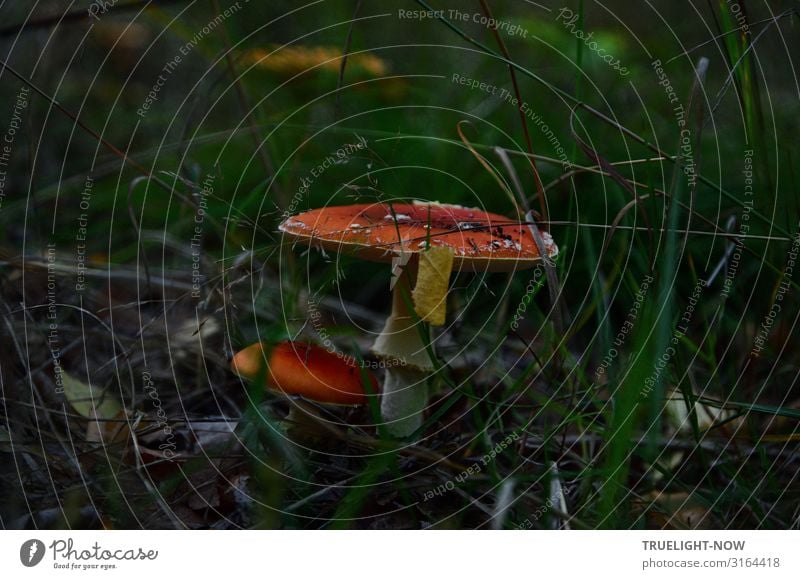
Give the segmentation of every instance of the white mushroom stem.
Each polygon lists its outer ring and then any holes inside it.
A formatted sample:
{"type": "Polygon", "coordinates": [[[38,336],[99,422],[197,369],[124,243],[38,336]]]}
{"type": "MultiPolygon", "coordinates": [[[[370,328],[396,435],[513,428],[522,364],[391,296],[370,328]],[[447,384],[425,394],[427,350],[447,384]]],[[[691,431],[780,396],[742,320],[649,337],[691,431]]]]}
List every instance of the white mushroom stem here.
{"type": "MultiPolygon", "coordinates": [[[[415,323],[415,316],[410,312],[405,300],[410,298],[415,266],[409,265],[399,277],[392,292],[392,309],[383,329],[373,345],[373,351],[387,362],[381,397],[381,413],[387,432],[394,437],[407,437],[420,428],[428,398],[427,377],[434,368],[420,333],[422,322],[415,323]]],[[[428,332],[430,327],[423,323],[422,330],[428,332]]]]}
{"type": "Polygon", "coordinates": [[[397,366],[387,368],[383,385],[381,401],[381,412],[387,433],[394,437],[401,438],[409,436],[421,427],[423,420],[423,413],[426,407],[428,398],[428,390],[426,379],[429,372],[410,367],[397,366]]]}

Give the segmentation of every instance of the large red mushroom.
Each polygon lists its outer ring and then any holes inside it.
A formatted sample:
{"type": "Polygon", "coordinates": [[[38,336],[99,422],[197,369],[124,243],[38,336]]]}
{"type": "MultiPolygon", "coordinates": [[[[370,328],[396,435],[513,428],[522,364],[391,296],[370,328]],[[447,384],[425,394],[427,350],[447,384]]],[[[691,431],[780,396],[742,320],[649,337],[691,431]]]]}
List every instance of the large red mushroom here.
{"type": "MultiPolygon", "coordinates": [[[[529,225],[503,216],[473,208],[428,202],[409,203],[378,203],[323,207],[292,216],[279,225],[279,230],[292,240],[325,250],[345,253],[362,259],[395,264],[391,313],[372,348],[375,354],[387,360],[381,398],[382,417],[390,433],[405,438],[420,428],[427,399],[426,380],[434,366],[416,323],[417,319],[434,324],[442,324],[449,277],[452,269],[472,271],[511,271],[533,267],[542,259],[529,225]],[[406,305],[412,295],[417,317],[406,305]],[[420,281],[412,292],[418,272],[420,281]]],[[[548,233],[541,232],[547,257],[554,257],[559,251],[548,233]]],[[[427,323],[421,331],[430,331],[427,323]]]]}

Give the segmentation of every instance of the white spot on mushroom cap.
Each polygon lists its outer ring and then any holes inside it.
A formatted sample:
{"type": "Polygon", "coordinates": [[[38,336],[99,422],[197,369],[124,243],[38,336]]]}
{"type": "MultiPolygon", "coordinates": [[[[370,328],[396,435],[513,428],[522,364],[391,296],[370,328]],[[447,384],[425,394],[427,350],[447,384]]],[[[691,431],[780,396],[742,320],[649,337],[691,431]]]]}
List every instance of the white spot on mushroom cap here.
{"type": "Polygon", "coordinates": [[[281,229],[297,228],[302,229],[307,229],[309,226],[305,223],[301,221],[297,220],[289,219],[282,224],[281,229]]]}
{"type": "Polygon", "coordinates": [[[442,203],[434,201],[426,201],[414,200],[412,205],[421,206],[431,206],[447,208],[460,209],[468,209],[476,211],[483,211],[479,208],[470,208],[460,205],[454,204],[442,203]]]}
{"type": "Polygon", "coordinates": [[[506,249],[514,249],[518,252],[522,250],[522,245],[518,242],[517,242],[510,238],[504,238],[503,243],[506,249]]]}
{"type": "Polygon", "coordinates": [[[388,214],[384,217],[384,220],[387,220],[392,221],[396,219],[396,221],[400,222],[411,221],[411,217],[409,215],[403,214],[399,214],[399,213],[394,215],[388,214]]]}

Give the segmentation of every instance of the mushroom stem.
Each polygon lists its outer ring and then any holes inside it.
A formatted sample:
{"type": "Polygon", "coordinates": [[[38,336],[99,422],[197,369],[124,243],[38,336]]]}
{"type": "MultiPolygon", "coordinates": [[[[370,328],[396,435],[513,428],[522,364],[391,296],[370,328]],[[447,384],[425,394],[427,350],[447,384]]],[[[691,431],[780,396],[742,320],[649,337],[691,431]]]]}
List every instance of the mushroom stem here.
{"type": "Polygon", "coordinates": [[[381,413],[387,433],[394,437],[404,438],[412,434],[421,427],[423,415],[428,399],[428,390],[426,379],[428,373],[414,368],[398,366],[393,368],[387,368],[384,380],[381,401],[381,413]]]}
{"type": "Polygon", "coordinates": [[[311,404],[300,399],[289,399],[290,406],[289,411],[285,418],[286,424],[286,431],[290,439],[301,441],[308,441],[326,434],[329,434],[336,429],[333,425],[329,424],[321,415],[319,411],[311,404]]]}
{"type": "Polygon", "coordinates": [[[416,271],[416,264],[409,263],[405,270],[399,276],[392,293],[392,311],[374,345],[372,350],[386,361],[385,374],[381,397],[381,413],[387,432],[394,437],[405,437],[410,435],[421,426],[428,393],[426,379],[433,367],[414,317],[407,306],[403,293],[410,299],[410,291],[416,271]]]}

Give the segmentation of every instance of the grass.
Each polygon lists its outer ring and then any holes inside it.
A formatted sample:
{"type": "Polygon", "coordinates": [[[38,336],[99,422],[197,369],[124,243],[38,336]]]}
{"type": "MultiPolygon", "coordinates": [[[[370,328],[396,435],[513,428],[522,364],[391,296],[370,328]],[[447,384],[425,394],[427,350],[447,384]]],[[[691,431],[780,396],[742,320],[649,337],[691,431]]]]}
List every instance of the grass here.
{"type": "MultiPolygon", "coordinates": [[[[447,18],[422,22],[397,19],[397,9],[440,8],[422,0],[375,7],[345,2],[301,10],[276,24],[239,14],[205,36],[167,81],[144,119],[136,113],[168,60],[216,15],[213,3],[187,8],[183,3],[110,13],[90,30],[74,16],[58,27],[60,51],[40,46],[23,26],[7,63],[87,128],[33,93],[14,144],[0,210],[0,342],[0,525],[6,528],[564,528],[797,528],[799,358],[795,345],[799,287],[789,252],[798,229],[796,106],[787,49],[797,34],[791,3],[779,1],[774,22],[747,1],[748,36],[724,2],[708,2],[693,20],[679,6],[662,9],[676,36],[660,33],[659,16],[615,2],[607,3],[636,36],[595,4],[572,1],[576,30],[591,33],[632,71],[623,79],[555,17],[560,5],[544,10],[492,1],[457,8],[526,25],[528,39],[447,18]],[[546,288],[535,289],[516,331],[510,327],[534,270],[503,274],[458,273],[451,281],[447,324],[429,344],[436,368],[424,426],[408,441],[393,441],[381,430],[377,398],[361,409],[315,407],[320,417],[304,424],[288,418],[293,401],[236,378],[227,367],[232,353],[256,340],[322,340],[309,316],[308,297],[314,294],[321,325],[338,349],[369,363],[369,346],[388,312],[388,267],[284,244],[275,230],[302,183],[309,183],[294,209],[412,197],[477,206],[510,216],[531,206],[561,248],[546,288]],[[125,416],[100,416],[100,424],[127,422],[135,436],[121,441],[90,440],[87,416],[58,394],[52,347],[59,347],[63,368],[125,406],[125,416]],[[346,67],[304,64],[288,74],[245,60],[245,51],[285,45],[373,55],[388,67],[377,76],[349,57],[346,67]],[[689,187],[678,119],[650,64],[660,58],[685,114],[698,181],[689,187]],[[544,118],[554,137],[514,105],[451,81],[454,72],[504,89],[544,118]],[[76,220],[86,213],[87,290],[76,293],[76,220]],[[753,149],[753,205],[743,176],[744,149],[753,149]],[[361,138],[367,147],[323,166],[328,156],[361,138]],[[756,355],[755,342],[775,307],[780,307],[756,355]],[[47,271],[47,244],[55,244],[59,269],[47,271]],[[152,373],[157,399],[142,389],[143,370],[152,373]],[[87,206],[79,204],[88,174],[94,183],[87,206]],[[195,263],[202,273],[199,300],[193,297],[195,263]],[[173,439],[178,461],[157,454],[173,439]],[[201,198],[205,176],[213,175],[213,191],[201,198]],[[565,499],[563,511],[550,500],[559,488],[565,499]],[[575,170],[568,178],[557,144],[575,170]],[[54,321],[46,317],[50,300],[59,304],[54,321]],[[203,242],[191,245],[199,217],[203,242]],[[131,161],[97,142],[99,134],[131,161]],[[548,206],[539,208],[539,179],[548,206]],[[162,409],[170,431],[157,421],[162,409]]],[[[5,70],[2,101],[13,105],[23,82],[5,70]]],[[[26,8],[3,8],[4,22],[23,22],[26,8]]],[[[270,20],[295,7],[280,2],[268,10],[270,20]]]]}

